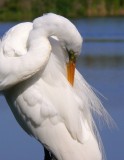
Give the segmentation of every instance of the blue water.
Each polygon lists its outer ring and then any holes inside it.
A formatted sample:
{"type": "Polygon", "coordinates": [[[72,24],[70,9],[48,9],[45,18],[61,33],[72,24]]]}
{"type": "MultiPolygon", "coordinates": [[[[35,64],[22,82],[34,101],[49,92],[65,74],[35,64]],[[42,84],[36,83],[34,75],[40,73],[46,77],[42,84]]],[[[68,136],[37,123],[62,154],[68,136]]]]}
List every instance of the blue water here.
{"type": "Polygon", "coordinates": [[[84,41],[88,39],[88,40],[93,39],[99,40],[110,40],[109,44],[105,41],[104,42],[99,44],[98,41],[96,42],[89,41],[89,43],[84,43],[83,48],[83,53],[88,54],[95,54],[102,55],[100,54],[109,55],[107,54],[112,55],[118,54],[119,55],[124,55],[124,18],[120,17],[122,18],[93,18],[77,20],[76,19],[75,23],[84,39],[84,41]],[[114,40],[118,40],[122,42],[119,43],[115,43],[114,40]]]}
{"type": "MultiPolygon", "coordinates": [[[[106,154],[108,160],[124,160],[124,137],[123,139],[124,131],[124,66],[118,63],[118,67],[113,66],[105,66],[85,65],[80,61],[77,66],[80,71],[88,82],[99,91],[107,98],[105,99],[101,97],[101,99],[105,107],[113,118],[117,124],[117,128],[113,128],[109,129],[105,126],[100,126],[100,132],[103,142],[105,148],[106,154]]],[[[90,40],[95,39],[101,40],[102,39],[107,39],[114,40],[112,39],[123,40],[124,32],[124,18],[93,18],[89,19],[75,20],[74,22],[81,34],[84,38],[84,43],[82,52],[82,56],[89,55],[95,56],[96,55],[119,55],[124,56],[124,45],[123,41],[119,42],[109,41],[106,42],[92,41],[90,40]],[[90,39],[89,42],[85,40],[90,39]]],[[[39,160],[43,159],[43,151],[41,145],[33,138],[27,135],[21,128],[15,120],[4,98],[1,95],[0,100],[0,160],[39,160]]],[[[0,24],[0,36],[2,36],[4,32],[14,25],[13,23],[7,23],[5,24],[0,24]]]]}

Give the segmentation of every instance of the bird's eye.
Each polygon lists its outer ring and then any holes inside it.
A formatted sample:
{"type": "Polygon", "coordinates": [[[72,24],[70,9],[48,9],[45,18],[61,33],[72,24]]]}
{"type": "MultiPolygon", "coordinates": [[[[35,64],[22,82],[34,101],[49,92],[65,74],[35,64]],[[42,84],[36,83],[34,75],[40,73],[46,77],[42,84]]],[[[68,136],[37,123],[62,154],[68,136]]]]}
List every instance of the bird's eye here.
{"type": "Polygon", "coordinates": [[[76,61],[76,55],[74,51],[73,50],[69,50],[71,51],[68,51],[69,61],[71,61],[75,63],[76,61]]]}

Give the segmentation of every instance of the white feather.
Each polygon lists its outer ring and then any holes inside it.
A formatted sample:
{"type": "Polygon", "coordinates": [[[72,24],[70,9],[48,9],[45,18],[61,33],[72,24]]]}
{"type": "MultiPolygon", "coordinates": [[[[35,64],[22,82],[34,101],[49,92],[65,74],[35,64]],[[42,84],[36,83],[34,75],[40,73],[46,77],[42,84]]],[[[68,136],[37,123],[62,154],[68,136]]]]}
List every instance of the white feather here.
{"type": "Polygon", "coordinates": [[[15,117],[24,130],[36,138],[49,150],[55,155],[58,160],[101,160],[103,156],[102,154],[100,141],[96,134],[97,129],[93,117],[92,112],[94,112],[101,116],[107,118],[108,116],[99,99],[98,99],[89,85],[76,69],[74,88],[69,84],[66,77],[66,58],[67,56],[64,50],[66,48],[74,50],[78,56],[82,45],[82,39],[79,33],[73,24],[68,20],[60,16],[53,14],[48,14],[36,19],[33,23],[28,23],[20,24],[11,29],[2,40],[1,62],[0,77],[0,89],[3,90],[5,96],[13,112],[15,117]],[[13,62],[13,66],[9,68],[2,65],[6,62],[11,66],[13,62]],[[53,35],[58,38],[52,37],[53,35]],[[5,60],[9,58],[9,61],[5,60]]]}

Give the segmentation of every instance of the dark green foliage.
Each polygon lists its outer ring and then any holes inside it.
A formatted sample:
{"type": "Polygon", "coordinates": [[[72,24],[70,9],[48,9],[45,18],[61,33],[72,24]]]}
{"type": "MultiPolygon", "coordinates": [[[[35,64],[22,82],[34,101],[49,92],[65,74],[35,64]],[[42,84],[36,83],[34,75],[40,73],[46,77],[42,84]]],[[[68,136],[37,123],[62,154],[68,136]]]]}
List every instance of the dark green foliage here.
{"type": "Polygon", "coordinates": [[[31,20],[38,16],[42,15],[43,13],[52,12],[65,16],[68,18],[80,18],[86,16],[113,16],[124,15],[124,0],[0,0],[0,20],[3,21],[18,21],[31,20]]]}

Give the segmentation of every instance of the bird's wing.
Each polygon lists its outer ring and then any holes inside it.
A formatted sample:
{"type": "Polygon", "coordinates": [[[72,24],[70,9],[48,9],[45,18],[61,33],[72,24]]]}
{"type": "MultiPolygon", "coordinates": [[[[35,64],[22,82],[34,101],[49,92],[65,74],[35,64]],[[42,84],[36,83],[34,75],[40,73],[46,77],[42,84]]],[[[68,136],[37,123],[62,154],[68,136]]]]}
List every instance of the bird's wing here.
{"type": "Polygon", "coordinates": [[[30,22],[23,22],[25,23],[20,23],[9,29],[4,35],[2,39],[2,49],[5,56],[10,57],[14,57],[21,56],[27,53],[27,41],[29,34],[33,27],[33,24],[30,22]]]}
{"type": "Polygon", "coordinates": [[[43,122],[48,118],[50,118],[57,115],[57,112],[55,108],[46,97],[44,94],[41,94],[41,91],[38,90],[36,86],[31,86],[33,87],[30,87],[25,91],[21,94],[19,95],[16,101],[16,107],[17,105],[21,115],[24,115],[25,121],[28,119],[32,125],[37,126],[43,125],[43,122]]]}
{"type": "Polygon", "coordinates": [[[15,27],[11,29],[3,39],[2,42],[2,46],[0,52],[0,90],[4,90],[13,86],[20,82],[21,82],[31,77],[40,70],[42,70],[46,64],[49,58],[49,56],[51,52],[51,47],[49,42],[47,38],[42,37],[37,30],[33,29],[32,28],[32,23],[22,23],[24,24],[19,24],[17,28],[15,25],[15,27]],[[24,28],[27,27],[27,30],[24,28]],[[26,36],[21,36],[24,35],[26,36]],[[27,42],[28,39],[28,44],[27,42]]]}

